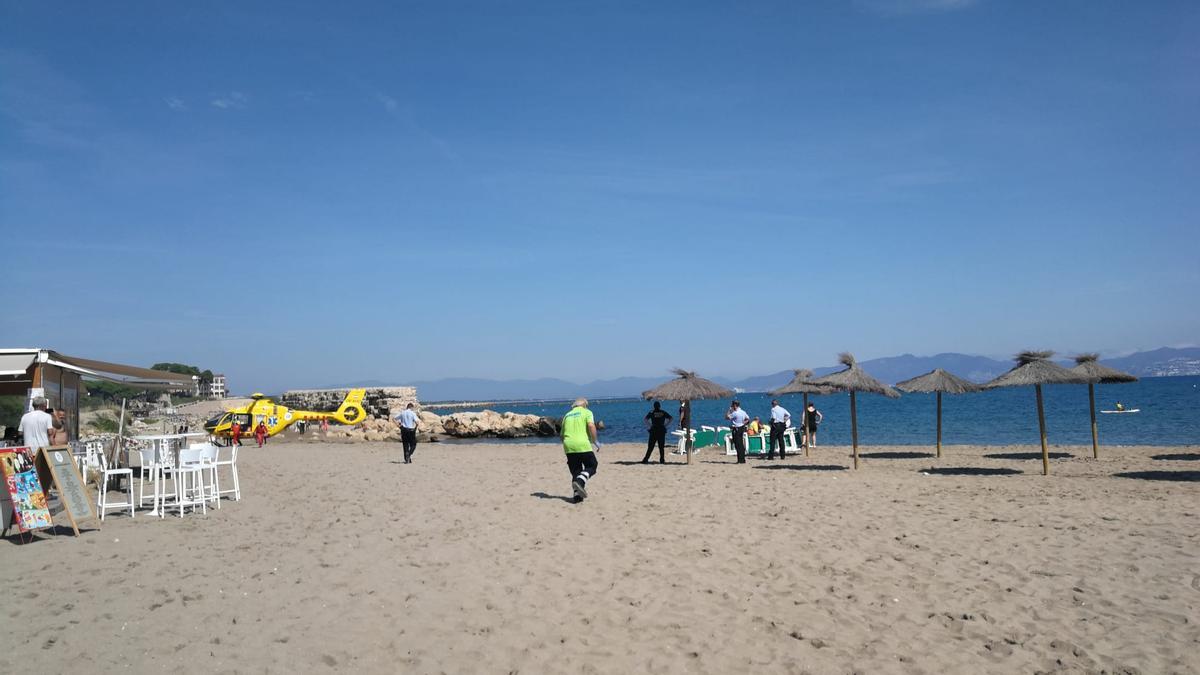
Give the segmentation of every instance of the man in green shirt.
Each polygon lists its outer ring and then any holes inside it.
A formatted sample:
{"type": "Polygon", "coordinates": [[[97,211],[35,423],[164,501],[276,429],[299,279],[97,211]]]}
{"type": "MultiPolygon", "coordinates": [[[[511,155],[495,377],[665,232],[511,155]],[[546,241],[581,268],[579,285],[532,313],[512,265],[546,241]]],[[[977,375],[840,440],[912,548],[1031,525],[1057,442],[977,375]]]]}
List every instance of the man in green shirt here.
{"type": "Polygon", "coordinates": [[[592,413],[588,408],[588,400],[580,397],[574,403],[573,407],[563,418],[561,424],[561,437],[571,475],[575,503],[581,503],[587,496],[586,483],[596,474],[598,465],[596,454],[600,448],[597,439],[597,431],[592,413]]]}

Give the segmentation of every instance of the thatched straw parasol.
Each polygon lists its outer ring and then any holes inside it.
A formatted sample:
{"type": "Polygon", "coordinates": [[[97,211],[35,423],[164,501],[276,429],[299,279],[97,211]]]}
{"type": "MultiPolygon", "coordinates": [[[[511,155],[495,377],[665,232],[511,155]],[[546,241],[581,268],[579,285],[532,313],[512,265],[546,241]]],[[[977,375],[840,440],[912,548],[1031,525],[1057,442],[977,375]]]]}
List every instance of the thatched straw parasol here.
{"type": "Polygon", "coordinates": [[[850,406],[852,422],[852,437],[854,464],[856,470],[859,464],[856,407],[856,392],[862,392],[873,393],[883,395],[889,398],[897,398],[901,395],[893,389],[875,379],[859,367],[853,355],[847,351],[839,355],[839,362],[846,366],[846,369],[814,380],[810,380],[810,384],[828,387],[838,391],[848,391],[850,395],[850,406]]]}
{"type": "Polygon", "coordinates": [[[691,463],[693,441],[690,432],[691,400],[719,399],[733,396],[732,391],[714,382],[700,377],[694,372],[676,368],[671,371],[679,377],[654,388],[643,392],[642,397],[646,400],[680,400],[683,410],[681,414],[680,424],[685,434],[685,454],[687,463],[691,463]]]}
{"type": "Polygon", "coordinates": [[[1009,371],[984,385],[985,390],[1011,386],[1035,386],[1044,475],[1049,474],[1049,459],[1046,435],[1042,389],[1042,384],[1082,384],[1088,381],[1084,376],[1057,365],[1049,360],[1053,355],[1054,351],[1025,351],[1016,355],[1015,360],[1017,365],[1009,371]]]}
{"type": "Polygon", "coordinates": [[[1094,353],[1076,355],[1074,359],[1077,365],[1070,370],[1088,378],[1088,386],[1094,459],[1098,457],[1098,433],[1095,404],[1094,385],[1098,383],[1125,383],[1137,381],[1137,377],[1098,363],[1099,355],[1094,353]]]}
{"type": "Polygon", "coordinates": [[[940,368],[936,368],[929,373],[898,383],[895,388],[907,393],[936,393],[936,449],[937,457],[941,458],[942,420],[942,393],[959,394],[977,392],[981,390],[980,386],[956,376],[940,368]]]}
{"type": "MultiPolygon", "coordinates": [[[[807,411],[809,394],[818,395],[828,395],[837,391],[831,388],[812,384],[810,380],[814,372],[808,369],[795,369],[793,379],[787,384],[770,392],[773,396],[796,393],[803,393],[803,410],[807,411]]],[[[811,453],[807,442],[804,448],[806,458],[811,453]]]]}

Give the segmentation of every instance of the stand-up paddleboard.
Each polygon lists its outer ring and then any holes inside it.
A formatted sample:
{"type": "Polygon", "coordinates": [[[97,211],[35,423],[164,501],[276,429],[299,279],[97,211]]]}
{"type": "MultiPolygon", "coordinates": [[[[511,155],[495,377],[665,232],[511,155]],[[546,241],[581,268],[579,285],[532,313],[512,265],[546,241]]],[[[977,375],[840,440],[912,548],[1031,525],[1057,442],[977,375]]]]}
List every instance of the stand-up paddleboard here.
{"type": "Polygon", "coordinates": [[[1126,410],[1101,410],[1100,412],[1104,414],[1129,414],[1136,413],[1140,412],[1140,409],[1130,409],[1126,410]]]}

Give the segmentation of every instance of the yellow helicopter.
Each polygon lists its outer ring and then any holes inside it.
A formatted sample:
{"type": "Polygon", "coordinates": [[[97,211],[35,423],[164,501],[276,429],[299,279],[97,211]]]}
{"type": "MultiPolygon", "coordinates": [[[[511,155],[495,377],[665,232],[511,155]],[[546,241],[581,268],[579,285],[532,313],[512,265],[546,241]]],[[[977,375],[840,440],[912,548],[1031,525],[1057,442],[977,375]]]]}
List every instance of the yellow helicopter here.
{"type": "Polygon", "coordinates": [[[211,435],[230,438],[232,426],[235,421],[240,425],[242,435],[246,437],[253,436],[254,430],[260,422],[265,422],[268,436],[273,436],[283,431],[293,423],[302,420],[310,421],[331,420],[350,425],[363,421],[367,415],[363,403],[366,389],[351,389],[335,412],[322,412],[294,410],[276,403],[271,399],[260,393],[253,394],[251,403],[216,415],[205,423],[204,428],[211,435]]]}

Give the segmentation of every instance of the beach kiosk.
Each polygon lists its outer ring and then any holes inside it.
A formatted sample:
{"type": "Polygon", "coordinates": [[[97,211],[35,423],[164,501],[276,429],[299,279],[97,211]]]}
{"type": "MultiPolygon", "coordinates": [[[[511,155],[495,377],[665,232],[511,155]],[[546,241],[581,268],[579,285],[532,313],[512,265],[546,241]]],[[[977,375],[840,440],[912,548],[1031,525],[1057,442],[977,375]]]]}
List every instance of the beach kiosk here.
{"type": "MultiPolygon", "coordinates": [[[[191,376],[108,362],[65,355],[50,349],[40,348],[0,348],[0,396],[18,396],[24,399],[23,412],[30,411],[32,399],[43,396],[53,409],[66,411],[71,441],[78,440],[80,396],[85,392],[83,379],[103,380],[147,388],[193,390],[195,385],[191,376]]],[[[0,420],[0,424],[16,424],[17,420],[0,420]]]]}

